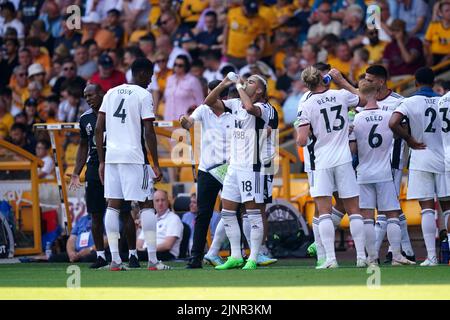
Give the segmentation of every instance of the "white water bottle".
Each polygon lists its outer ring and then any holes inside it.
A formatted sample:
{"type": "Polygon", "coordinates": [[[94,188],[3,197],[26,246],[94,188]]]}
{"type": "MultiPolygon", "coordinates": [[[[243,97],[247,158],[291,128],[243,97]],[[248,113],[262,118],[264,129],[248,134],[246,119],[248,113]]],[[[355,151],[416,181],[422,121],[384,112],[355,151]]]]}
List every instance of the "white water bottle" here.
{"type": "Polygon", "coordinates": [[[234,82],[238,81],[239,77],[236,73],[232,72],[230,72],[227,74],[227,78],[232,81],[234,82]]]}

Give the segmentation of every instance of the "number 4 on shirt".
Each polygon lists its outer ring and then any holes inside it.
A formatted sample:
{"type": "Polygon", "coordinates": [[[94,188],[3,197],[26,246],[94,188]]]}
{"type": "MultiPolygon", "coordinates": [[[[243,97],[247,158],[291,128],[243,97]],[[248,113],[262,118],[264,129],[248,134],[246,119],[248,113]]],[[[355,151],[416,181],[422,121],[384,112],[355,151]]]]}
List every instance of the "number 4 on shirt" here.
{"type": "Polygon", "coordinates": [[[118,108],[113,115],[115,117],[121,118],[121,123],[125,123],[126,116],[125,109],[123,109],[122,110],[125,99],[122,99],[118,107],[118,108]]]}

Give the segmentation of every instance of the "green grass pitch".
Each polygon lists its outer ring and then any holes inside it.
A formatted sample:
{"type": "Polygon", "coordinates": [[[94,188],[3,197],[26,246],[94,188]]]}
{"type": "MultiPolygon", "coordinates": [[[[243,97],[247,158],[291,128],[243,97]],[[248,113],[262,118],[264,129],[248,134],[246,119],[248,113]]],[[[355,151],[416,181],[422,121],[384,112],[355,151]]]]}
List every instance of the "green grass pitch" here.
{"type": "Polygon", "coordinates": [[[450,266],[441,266],[426,268],[415,266],[402,267],[380,266],[380,287],[367,287],[368,278],[374,275],[367,270],[355,268],[349,263],[343,263],[338,270],[314,270],[313,260],[282,260],[271,266],[250,271],[238,270],[217,271],[207,265],[203,269],[185,270],[185,263],[168,263],[175,269],[168,271],[149,271],[145,269],[117,272],[111,272],[107,270],[90,270],[87,264],[77,264],[80,268],[80,288],[67,288],[67,280],[72,274],[67,273],[68,264],[29,263],[25,264],[0,265],[0,299],[173,299],[177,300],[204,299],[417,299],[450,299],[450,266]]]}

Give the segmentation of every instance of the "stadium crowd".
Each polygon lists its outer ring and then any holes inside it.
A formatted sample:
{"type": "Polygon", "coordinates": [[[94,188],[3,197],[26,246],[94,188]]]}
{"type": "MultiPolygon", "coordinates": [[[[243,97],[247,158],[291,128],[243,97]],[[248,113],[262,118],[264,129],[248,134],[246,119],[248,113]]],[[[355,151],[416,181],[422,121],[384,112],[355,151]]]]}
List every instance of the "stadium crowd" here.
{"type": "MultiPolygon", "coordinates": [[[[351,83],[356,84],[369,64],[382,63],[387,67],[393,83],[413,74],[420,66],[437,64],[450,58],[450,1],[416,0],[381,0],[375,3],[381,8],[380,29],[368,28],[366,22],[366,9],[372,2],[360,0],[343,1],[303,0],[230,0],[226,1],[210,0],[159,1],[151,0],[34,0],[16,1],[1,1],[0,34],[2,50],[0,60],[0,138],[5,139],[35,154],[37,142],[42,141],[40,148],[48,145],[48,137],[44,134],[34,135],[32,125],[41,122],[79,122],[80,115],[89,108],[83,96],[83,91],[87,83],[99,84],[104,92],[113,87],[131,81],[131,65],[137,57],[146,57],[156,64],[154,77],[148,89],[152,91],[158,118],[166,120],[176,120],[202,103],[207,93],[207,82],[221,79],[230,71],[235,71],[244,77],[250,74],[259,74],[268,78],[268,97],[280,116],[280,127],[290,126],[295,119],[298,103],[306,89],[300,78],[301,71],[317,62],[326,62],[341,72],[351,83]],[[81,24],[79,29],[73,28],[70,7],[73,3],[81,8],[81,24]]],[[[65,144],[66,165],[73,164],[79,137],[67,136],[65,144]]],[[[440,85],[448,88],[448,82],[440,85]]]]}

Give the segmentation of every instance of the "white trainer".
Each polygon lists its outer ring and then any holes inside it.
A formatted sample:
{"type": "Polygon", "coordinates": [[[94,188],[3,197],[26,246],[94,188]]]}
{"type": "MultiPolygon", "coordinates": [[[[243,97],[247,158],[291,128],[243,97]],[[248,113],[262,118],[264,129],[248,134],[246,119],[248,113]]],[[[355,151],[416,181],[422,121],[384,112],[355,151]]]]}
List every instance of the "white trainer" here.
{"type": "Polygon", "coordinates": [[[359,268],[366,268],[368,266],[367,259],[357,258],[356,267],[359,268]]]}
{"type": "Polygon", "coordinates": [[[166,270],[170,270],[173,269],[169,266],[164,264],[160,261],[157,261],[157,263],[154,263],[148,262],[148,270],[155,271],[166,270]]]}
{"type": "Polygon", "coordinates": [[[437,266],[438,264],[437,258],[435,257],[430,258],[432,259],[428,258],[423,262],[419,265],[422,266],[437,266]]]}
{"type": "Polygon", "coordinates": [[[392,262],[392,266],[409,265],[414,265],[417,264],[413,261],[408,260],[407,258],[402,255],[397,256],[399,257],[393,257],[392,262]]]}
{"type": "Polygon", "coordinates": [[[316,267],[316,269],[332,269],[337,268],[339,267],[337,262],[334,258],[334,260],[330,260],[326,261],[322,264],[316,267]]]}

